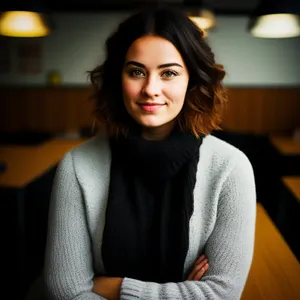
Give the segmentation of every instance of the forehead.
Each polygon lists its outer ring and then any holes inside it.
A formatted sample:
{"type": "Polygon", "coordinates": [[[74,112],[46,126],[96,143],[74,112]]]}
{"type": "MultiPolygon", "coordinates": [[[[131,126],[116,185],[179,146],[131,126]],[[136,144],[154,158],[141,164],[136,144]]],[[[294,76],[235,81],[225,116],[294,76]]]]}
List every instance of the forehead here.
{"type": "Polygon", "coordinates": [[[168,40],[158,36],[144,36],[134,41],[129,48],[126,55],[126,61],[134,60],[144,64],[148,67],[156,66],[160,64],[175,62],[183,64],[183,59],[180,53],[172,43],[168,40]]]}

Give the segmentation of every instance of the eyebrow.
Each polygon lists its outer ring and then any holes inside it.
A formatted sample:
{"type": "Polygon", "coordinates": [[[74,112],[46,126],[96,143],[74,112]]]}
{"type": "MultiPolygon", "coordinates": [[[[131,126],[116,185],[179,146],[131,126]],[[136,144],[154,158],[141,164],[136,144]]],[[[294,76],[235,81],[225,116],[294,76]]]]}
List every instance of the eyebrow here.
{"type": "MultiPolygon", "coordinates": [[[[183,68],[183,66],[177,63],[165,63],[167,64],[162,64],[158,66],[159,69],[173,66],[177,66],[183,68]]],[[[139,66],[137,67],[145,68],[145,65],[135,61],[130,61],[126,63],[125,66],[132,65],[139,66]]]]}

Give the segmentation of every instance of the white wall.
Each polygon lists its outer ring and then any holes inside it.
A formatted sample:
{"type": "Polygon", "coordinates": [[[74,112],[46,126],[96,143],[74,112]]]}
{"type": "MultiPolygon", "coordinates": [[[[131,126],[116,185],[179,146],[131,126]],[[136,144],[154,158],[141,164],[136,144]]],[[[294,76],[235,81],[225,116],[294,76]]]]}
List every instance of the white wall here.
{"type": "Polygon", "coordinates": [[[209,35],[209,42],[216,55],[216,59],[224,65],[228,73],[225,83],[229,85],[240,86],[300,86],[300,38],[276,39],[267,39],[255,38],[246,32],[247,24],[247,17],[223,17],[218,19],[218,28],[209,35]]]}
{"type": "MultiPolygon", "coordinates": [[[[208,41],[216,55],[217,62],[224,64],[227,74],[224,83],[229,86],[300,86],[300,38],[284,39],[258,39],[251,36],[246,32],[247,17],[232,17],[226,16],[217,18],[218,27],[209,35],[208,41]]],[[[115,29],[119,22],[128,15],[124,13],[100,13],[90,14],[66,13],[53,15],[56,28],[52,35],[42,39],[44,51],[44,72],[38,75],[23,75],[18,73],[17,64],[16,47],[19,41],[15,38],[10,38],[13,66],[11,74],[0,75],[0,83],[6,85],[46,85],[48,71],[55,70],[60,71],[65,85],[87,85],[86,72],[104,60],[104,42],[108,35],[115,29]]]]}

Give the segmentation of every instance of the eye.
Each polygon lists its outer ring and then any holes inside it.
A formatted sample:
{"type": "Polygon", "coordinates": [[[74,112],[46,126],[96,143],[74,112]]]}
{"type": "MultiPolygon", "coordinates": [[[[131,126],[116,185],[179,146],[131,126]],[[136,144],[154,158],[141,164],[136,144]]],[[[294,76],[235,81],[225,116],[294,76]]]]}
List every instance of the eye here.
{"type": "Polygon", "coordinates": [[[143,71],[139,69],[131,69],[133,70],[129,70],[129,75],[132,77],[144,77],[145,75],[143,71]]]}
{"type": "Polygon", "coordinates": [[[169,78],[177,76],[179,74],[176,72],[171,70],[167,70],[163,72],[162,75],[164,77],[169,79],[169,78]]]}

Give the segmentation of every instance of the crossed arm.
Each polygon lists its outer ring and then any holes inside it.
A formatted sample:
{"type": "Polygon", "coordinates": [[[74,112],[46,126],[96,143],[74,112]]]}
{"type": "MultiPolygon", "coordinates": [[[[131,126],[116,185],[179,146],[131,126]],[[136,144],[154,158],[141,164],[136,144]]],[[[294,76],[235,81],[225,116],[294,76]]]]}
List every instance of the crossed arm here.
{"type": "Polygon", "coordinates": [[[242,157],[232,168],[222,190],[219,201],[217,219],[214,229],[207,242],[205,252],[209,261],[209,268],[200,280],[187,280],[183,282],[160,284],[152,282],[145,282],[129,278],[94,278],[91,244],[80,187],[76,178],[71,154],[69,153],[59,165],[55,179],[50,205],[48,233],[45,262],[45,279],[46,291],[50,299],[56,300],[67,299],[71,300],[128,299],[141,299],[145,300],[164,299],[195,299],[195,294],[197,299],[232,300],[240,299],[248,274],[252,260],[254,241],[256,203],[254,179],[250,163],[242,157]],[[222,249],[221,253],[215,249],[222,249]]]}
{"type": "MultiPolygon", "coordinates": [[[[111,277],[102,276],[96,277],[93,281],[93,292],[109,300],[120,300],[120,292],[123,280],[123,278],[115,277],[111,277]]],[[[201,255],[195,263],[193,268],[187,279],[188,280],[199,281],[202,277],[209,267],[208,260],[205,255],[201,255]]]]}

